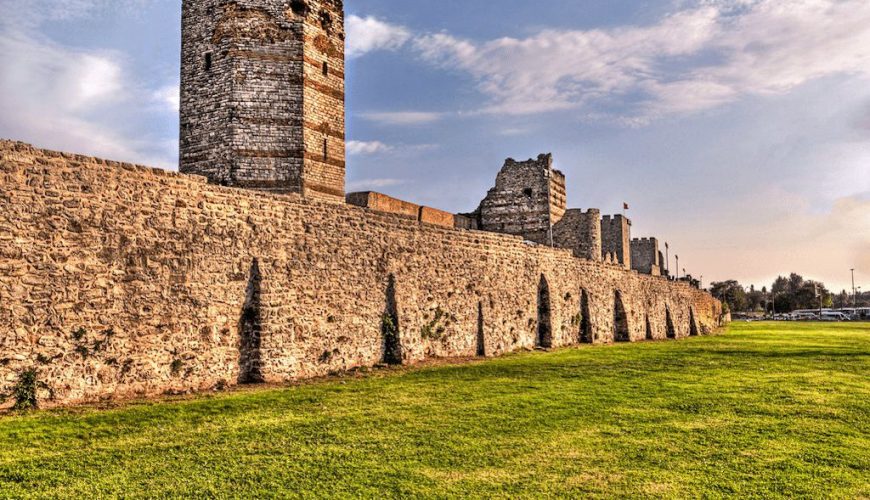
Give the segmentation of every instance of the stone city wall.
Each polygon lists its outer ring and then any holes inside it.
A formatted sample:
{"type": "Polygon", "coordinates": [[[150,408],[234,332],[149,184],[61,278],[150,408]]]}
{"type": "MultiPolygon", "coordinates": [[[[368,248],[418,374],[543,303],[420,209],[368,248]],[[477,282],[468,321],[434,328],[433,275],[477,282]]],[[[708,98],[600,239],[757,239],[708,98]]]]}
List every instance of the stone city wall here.
{"type": "Polygon", "coordinates": [[[529,244],[518,237],[438,227],[352,206],[306,201],[296,195],[280,195],[208,185],[204,178],[36,149],[20,143],[0,142],[0,392],[6,393],[24,370],[35,367],[54,391],[56,405],[202,390],[255,380],[282,382],[378,364],[393,357],[408,363],[433,357],[494,356],[540,345],[567,346],[585,340],[603,343],[615,340],[678,337],[710,332],[718,326],[722,306],[711,296],[692,287],[573,257],[570,251],[529,244]]]}

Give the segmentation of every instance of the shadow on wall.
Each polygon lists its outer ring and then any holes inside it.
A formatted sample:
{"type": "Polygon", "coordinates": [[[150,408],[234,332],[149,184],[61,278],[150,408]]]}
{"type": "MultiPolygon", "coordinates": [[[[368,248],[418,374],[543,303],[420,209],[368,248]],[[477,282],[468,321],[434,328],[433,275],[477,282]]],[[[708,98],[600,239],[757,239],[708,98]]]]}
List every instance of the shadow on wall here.
{"type": "Polygon", "coordinates": [[[261,346],[262,338],[261,291],[262,278],[260,271],[258,259],[254,259],[250,268],[245,302],[243,307],[239,324],[240,343],[239,352],[239,376],[238,383],[243,384],[263,383],[261,346]]]}
{"type": "Polygon", "coordinates": [[[477,348],[476,352],[477,356],[482,357],[486,357],[485,334],[484,330],[485,326],[484,315],[483,303],[479,301],[478,305],[477,340],[477,348]]]}
{"type": "Polygon", "coordinates": [[[628,319],[621,292],[617,290],[614,295],[614,342],[630,342],[630,332],[628,323],[628,319]]]}
{"type": "Polygon", "coordinates": [[[385,311],[382,317],[383,355],[383,363],[393,365],[399,365],[403,363],[403,355],[401,343],[398,306],[396,295],[396,282],[395,275],[389,274],[386,292],[386,300],[385,311]]]}
{"type": "Polygon", "coordinates": [[[666,330],[668,339],[676,339],[677,337],[676,331],[672,317],[670,308],[666,306],[666,330]]]}
{"type": "Polygon", "coordinates": [[[536,343],[536,347],[545,348],[551,348],[553,344],[552,337],[551,305],[549,284],[545,276],[541,275],[538,292],[538,322],[536,343]]]}
{"type": "Polygon", "coordinates": [[[690,336],[699,336],[699,329],[697,324],[693,307],[690,307],[689,312],[690,336]]]}
{"type": "Polygon", "coordinates": [[[591,318],[589,304],[589,297],[588,293],[585,289],[581,289],[580,300],[580,312],[581,316],[580,323],[580,343],[593,343],[594,341],[592,330],[591,318]]]}
{"type": "Polygon", "coordinates": [[[654,340],[654,338],[652,326],[649,317],[648,313],[645,318],[646,332],[646,340],[654,340]]]}

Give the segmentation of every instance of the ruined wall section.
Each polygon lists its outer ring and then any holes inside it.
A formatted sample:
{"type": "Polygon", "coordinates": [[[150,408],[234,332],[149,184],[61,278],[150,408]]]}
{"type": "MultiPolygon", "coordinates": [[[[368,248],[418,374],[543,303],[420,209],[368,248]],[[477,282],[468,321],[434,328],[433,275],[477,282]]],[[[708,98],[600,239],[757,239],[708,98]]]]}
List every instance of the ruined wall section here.
{"type": "Polygon", "coordinates": [[[348,204],[376,211],[401,215],[405,216],[413,220],[417,220],[420,212],[421,206],[416,204],[395,198],[376,192],[358,192],[354,193],[350,193],[345,197],[348,204]]]}
{"type": "Polygon", "coordinates": [[[602,343],[614,340],[615,291],[621,292],[629,339],[644,340],[648,318],[657,339],[667,337],[667,309],[680,338],[690,335],[692,316],[700,333],[717,327],[721,307],[710,295],[687,286],[576,258],[569,251],[525,244],[519,237],[438,227],[367,209],[205,184],[205,179],[78,156],[36,150],[24,144],[0,142],[0,393],[6,393],[23,370],[36,367],[62,403],[206,390],[253,379],[280,382],[378,364],[385,359],[385,315],[394,310],[402,361],[413,362],[432,357],[474,356],[481,351],[490,356],[534,347],[537,338],[542,276],[549,282],[549,317],[554,348],[579,343],[584,319],[581,297],[587,296],[591,341],[602,343]]]}
{"type": "Polygon", "coordinates": [[[621,265],[627,269],[632,269],[631,258],[630,234],[631,222],[629,219],[621,215],[606,215],[601,220],[602,248],[605,259],[621,265]]]}
{"type": "Polygon", "coordinates": [[[631,264],[633,269],[641,273],[656,276],[661,276],[661,263],[660,259],[661,253],[659,250],[659,241],[655,238],[636,238],[631,240],[631,264]]]}
{"type": "Polygon", "coordinates": [[[554,237],[554,243],[556,247],[571,250],[575,257],[598,261],[602,260],[602,240],[600,211],[596,209],[585,211],[577,209],[568,209],[562,219],[554,225],[553,231],[554,237]]]}
{"type": "Polygon", "coordinates": [[[524,162],[507,159],[504,166],[497,176],[495,187],[490,190],[477,211],[479,230],[521,236],[527,240],[542,244],[550,244],[552,226],[561,220],[566,210],[566,200],[565,177],[560,171],[553,169],[553,158],[550,153],[524,162]]]}
{"type": "Polygon", "coordinates": [[[452,228],[460,226],[464,223],[463,219],[457,222],[457,216],[448,212],[412,203],[375,192],[360,192],[356,193],[350,193],[345,197],[348,204],[375,211],[401,215],[423,223],[452,228]]]}
{"type": "Polygon", "coordinates": [[[344,202],[344,85],[343,18],[340,1],[233,0],[184,0],[182,14],[181,145],[180,168],[182,172],[204,175],[215,184],[287,193],[297,193],[344,202]]]}

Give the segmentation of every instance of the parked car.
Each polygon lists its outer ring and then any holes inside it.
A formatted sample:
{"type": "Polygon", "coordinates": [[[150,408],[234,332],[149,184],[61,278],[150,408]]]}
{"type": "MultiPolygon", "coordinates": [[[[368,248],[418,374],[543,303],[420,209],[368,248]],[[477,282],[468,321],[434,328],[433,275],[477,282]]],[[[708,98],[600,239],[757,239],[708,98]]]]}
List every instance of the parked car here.
{"type": "Polygon", "coordinates": [[[815,321],[819,320],[819,316],[817,313],[807,312],[796,312],[791,315],[795,321],[815,321]]]}
{"type": "Polygon", "coordinates": [[[824,311],[819,319],[822,321],[850,321],[851,317],[841,312],[829,311],[824,311]]]}

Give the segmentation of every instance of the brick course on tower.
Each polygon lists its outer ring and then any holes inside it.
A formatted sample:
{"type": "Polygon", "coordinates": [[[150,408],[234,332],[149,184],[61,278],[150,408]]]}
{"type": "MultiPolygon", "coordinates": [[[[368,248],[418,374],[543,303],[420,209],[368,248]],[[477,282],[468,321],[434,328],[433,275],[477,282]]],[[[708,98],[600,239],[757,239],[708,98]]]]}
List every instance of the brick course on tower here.
{"type": "Polygon", "coordinates": [[[286,193],[298,193],[308,198],[337,202],[344,202],[345,170],[344,52],[344,21],[342,0],[184,0],[182,16],[182,47],[180,161],[180,172],[203,175],[216,184],[286,193]]]}

